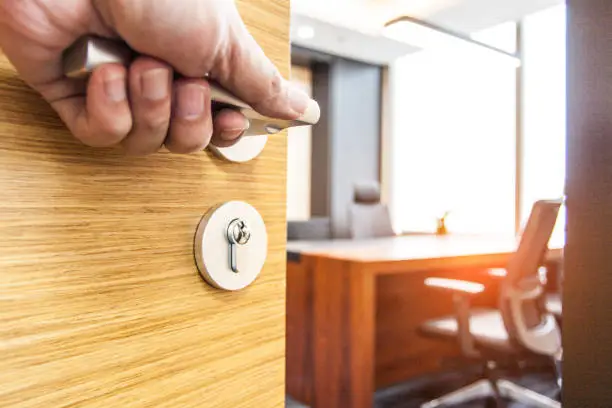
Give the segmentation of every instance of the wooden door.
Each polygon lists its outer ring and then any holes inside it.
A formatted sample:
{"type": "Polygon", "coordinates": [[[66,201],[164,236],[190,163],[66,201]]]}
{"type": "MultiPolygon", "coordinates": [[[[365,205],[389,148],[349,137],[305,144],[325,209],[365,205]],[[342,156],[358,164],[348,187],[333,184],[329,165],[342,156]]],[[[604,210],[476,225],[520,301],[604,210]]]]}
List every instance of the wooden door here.
{"type": "MultiPolygon", "coordinates": [[[[162,153],[142,158],[126,157],[117,151],[88,148],[75,141],[45,102],[23,84],[5,58],[0,53],[0,407],[281,407],[284,399],[285,270],[285,197],[286,139],[281,136],[271,137],[262,156],[246,164],[225,163],[207,153],[185,156],[162,153]],[[255,283],[241,292],[226,292],[211,288],[200,278],[193,260],[193,236],[200,218],[211,206],[230,200],[244,200],[252,205],[263,215],[269,236],[268,258],[264,269],[255,283]]],[[[239,9],[251,32],[287,77],[289,68],[289,0],[239,0],[239,9]]]]}

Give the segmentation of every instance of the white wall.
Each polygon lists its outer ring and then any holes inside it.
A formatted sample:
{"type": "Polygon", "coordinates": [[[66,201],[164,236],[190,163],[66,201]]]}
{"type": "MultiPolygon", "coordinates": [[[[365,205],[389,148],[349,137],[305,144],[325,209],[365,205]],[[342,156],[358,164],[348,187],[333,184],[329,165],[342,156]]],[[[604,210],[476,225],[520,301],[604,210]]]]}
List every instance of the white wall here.
{"type": "MultiPolygon", "coordinates": [[[[310,206],[311,200],[311,143],[312,131],[310,126],[295,128],[289,129],[287,156],[288,167],[287,170],[287,220],[306,220],[310,218],[311,212],[310,206]]],[[[307,68],[299,66],[293,66],[292,69],[291,81],[299,86],[312,97],[312,72],[307,68]]]]}

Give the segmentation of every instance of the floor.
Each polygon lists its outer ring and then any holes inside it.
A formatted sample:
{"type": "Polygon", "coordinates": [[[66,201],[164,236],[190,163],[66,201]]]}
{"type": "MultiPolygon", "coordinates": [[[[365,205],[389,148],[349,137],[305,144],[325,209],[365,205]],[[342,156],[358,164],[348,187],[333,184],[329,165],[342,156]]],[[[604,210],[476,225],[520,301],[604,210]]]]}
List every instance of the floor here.
{"type": "MultiPolygon", "coordinates": [[[[473,382],[475,378],[457,373],[449,373],[442,375],[413,380],[376,392],[374,408],[418,408],[423,403],[473,382]]],[[[557,387],[554,377],[547,373],[525,375],[519,378],[504,377],[520,385],[553,398],[557,395],[557,387]]],[[[483,408],[488,407],[487,403],[492,401],[481,400],[473,401],[457,406],[457,408],[483,408]]],[[[309,408],[288,397],[285,408],[309,408]]],[[[509,402],[506,408],[527,408],[527,406],[509,402]]]]}

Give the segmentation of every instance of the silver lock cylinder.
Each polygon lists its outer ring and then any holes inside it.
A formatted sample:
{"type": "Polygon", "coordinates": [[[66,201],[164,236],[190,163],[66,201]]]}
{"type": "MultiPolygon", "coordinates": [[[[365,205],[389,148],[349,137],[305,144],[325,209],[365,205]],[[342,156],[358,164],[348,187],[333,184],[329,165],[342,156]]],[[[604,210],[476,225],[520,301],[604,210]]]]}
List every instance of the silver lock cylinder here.
{"type": "Polygon", "coordinates": [[[238,263],[238,246],[246,245],[250,239],[251,233],[246,221],[240,218],[238,218],[229,223],[227,231],[227,237],[230,248],[229,259],[230,269],[237,274],[239,272],[238,263]]]}
{"type": "Polygon", "coordinates": [[[243,289],[255,281],[264,266],[267,255],[268,238],[264,222],[257,210],[247,203],[239,201],[231,201],[215,207],[208,212],[199,223],[196,233],[194,244],[194,253],[197,266],[202,277],[211,285],[220,289],[232,291],[243,289]]]}

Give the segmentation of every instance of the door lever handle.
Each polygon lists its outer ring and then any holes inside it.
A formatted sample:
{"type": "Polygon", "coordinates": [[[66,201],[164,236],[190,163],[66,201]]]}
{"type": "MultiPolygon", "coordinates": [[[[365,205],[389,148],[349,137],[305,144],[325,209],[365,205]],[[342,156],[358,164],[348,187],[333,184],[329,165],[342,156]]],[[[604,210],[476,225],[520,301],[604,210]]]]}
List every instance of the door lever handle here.
{"type": "MultiPolygon", "coordinates": [[[[80,38],[63,53],[63,68],[65,76],[71,78],[87,78],[95,68],[108,63],[117,63],[127,66],[137,54],[123,41],[113,40],[89,35],[80,38]]],[[[320,107],[315,101],[311,101],[305,112],[299,120],[286,120],[270,118],[257,113],[253,108],[215,83],[209,81],[213,111],[228,108],[240,111],[250,121],[250,126],[243,136],[250,136],[274,134],[288,128],[316,124],[320,117],[320,107]]]]}

